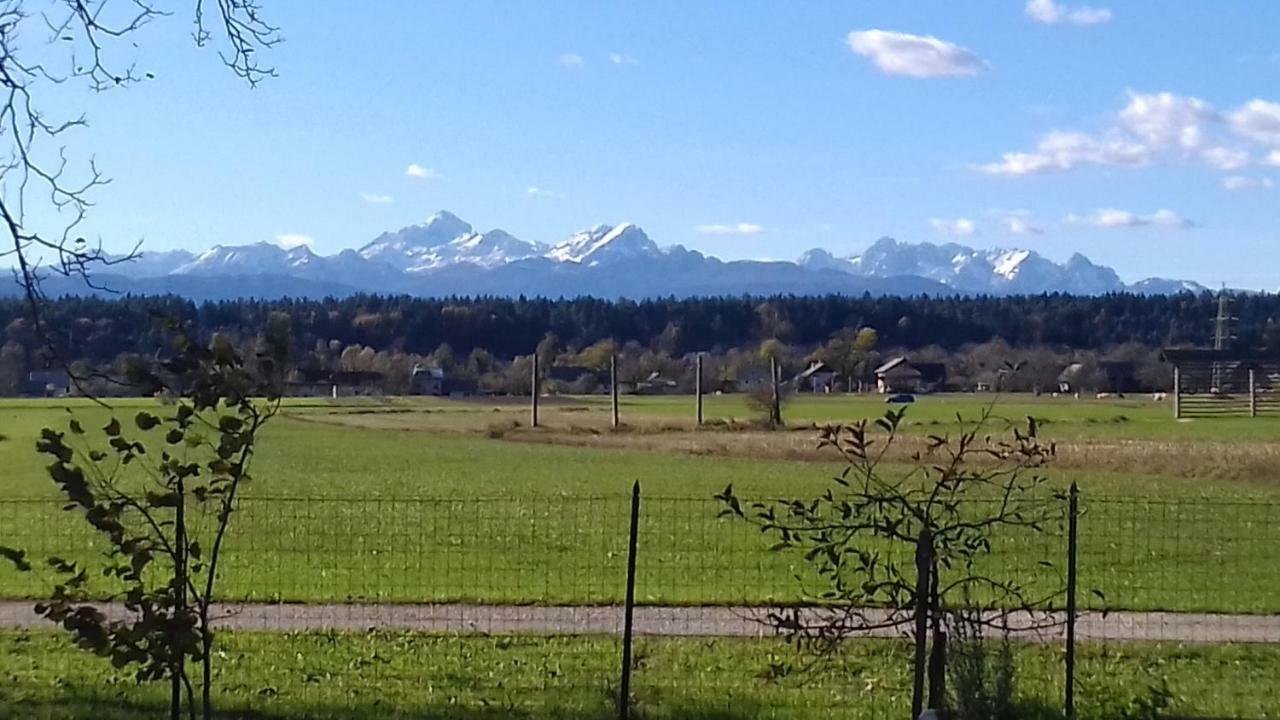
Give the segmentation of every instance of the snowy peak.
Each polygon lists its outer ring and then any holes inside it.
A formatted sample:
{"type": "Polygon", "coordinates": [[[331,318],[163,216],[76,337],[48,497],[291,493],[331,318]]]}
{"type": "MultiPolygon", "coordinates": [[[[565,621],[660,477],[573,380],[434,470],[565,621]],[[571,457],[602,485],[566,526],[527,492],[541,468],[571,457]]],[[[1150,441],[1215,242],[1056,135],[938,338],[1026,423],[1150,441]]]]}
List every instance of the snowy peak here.
{"type": "Polygon", "coordinates": [[[171,274],[210,275],[237,274],[275,274],[308,267],[318,261],[319,257],[304,245],[286,250],[272,243],[260,242],[249,245],[235,246],[217,245],[174,269],[171,274]]]}
{"type": "Polygon", "coordinates": [[[802,254],[797,262],[800,267],[816,271],[827,270],[835,270],[854,274],[854,267],[848,258],[838,258],[828,251],[821,248],[813,248],[802,254]]]}
{"type": "Polygon", "coordinates": [[[1012,250],[997,253],[992,259],[992,271],[997,275],[1012,281],[1017,275],[1022,264],[1032,255],[1031,251],[1025,250],[1012,250]]]}
{"type": "Polygon", "coordinates": [[[546,257],[556,262],[595,265],[640,257],[655,257],[663,254],[657,245],[638,227],[628,222],[616,226],[600,225],[576,233],[567,240],[556,245],[546,253],[546,257]]]}
{"type": "Polygon", "coordinates": [[[186,250],[178,249],[166,251],[156,251],[144,250],[126,260],[124,255],[106,255],[106,260],[110,263],[107,267],[107,272],[129,278],[137,278],[156,277],[171,274],[180,267],[189,263],[195,259],[196,255],[186,250]]]}
{"type": "Polygon", "coordinates": [[[811,269],[836,269],[861,277],[887,278],[901,276],[915,276],[939,282],[960,292],[987,294],[1036,294],[1057,292],[1092,295],[1131,290],[1142,292],[1196,290],[1195,283],[1181,284],[1165,281],[1145,281],[1132,286],[1126,285],[1112,269],[1097,265],[1078,253],[1062,264],[1058,264],[1029,249],[977,249],[957,244],[905,243],[889,238],[882,238],[873,244],[861,255],[845,259],[835,257],[823,250],[811,250],[801,257],[798,264],[811,269]]]}
{"type": "Polygon", "coordinates": [[[490,268],[538,256],[545,249],[535,243],[522,240],[500,229],[495,229],[483,233],[475,232],[471,225],[449,212],[441,211],[430,217],[427,222],[380,235],[360,249],[360,255],[369,260],[380,261],[407,273],[419,274],[455,265],[466,265],[490,268]]]}
{"type": "Polygon", "coordinates": [[[432,250],[473,232],[472,226],[448,211],[440,211],[433,215],[424,223],[403,228],[394,232],[383,233],[360,249],[360,254],[367,259],[387,262],[395,266],[416,265],[418,259],[430,254],[432,250]]]}
{"type": "Polygon", "coordinates": [[[415,255],[412,264],[406,268],[408,272],[419,273],[453,265],[462,264],[490,268],[538,256],[544,249],[536,244],[519,239],[500,229],[496,229],[483,233],[470,233],[462,235],[441,246],[425,250],[415,255]]]}
{"type": "Polygon", "coordinates": [[[121,264],[119,275],[136,281],[173,277],[163,288],[200,284],[180,277],[210,277],[227,297],[239,296],[245,286],[266,287],[273,293],[291,293],[355,291],[427,295],[484,293],[496,295],[581,294],[635,297],[761,293],[989,294],[994,295],[1061,293],[1092,295],[1126,291],[1151,294],[1204,291],[1197,283],[1151,278],[1128,286],[1108,267],[1097,265],[1078,253],[1060,265],[1029,249],[977,249],[957,244],[908,243],[882,237],[859,255],[843,258],[819,247],[808,251],[796,262],[738,260],[727,262],[678,246],[660,248],[639,226],[629,223],[590,227],[551,247],[521,239],[499,228],[480,233],[455,215],[441,211],[420,224],[381,234],[358,250],[347,249],[333,255],[318,255],[305,245],[287,249],[268,242],[216,246],[198,255],[178,251],[144,256],[135,264],[121,264]]]}

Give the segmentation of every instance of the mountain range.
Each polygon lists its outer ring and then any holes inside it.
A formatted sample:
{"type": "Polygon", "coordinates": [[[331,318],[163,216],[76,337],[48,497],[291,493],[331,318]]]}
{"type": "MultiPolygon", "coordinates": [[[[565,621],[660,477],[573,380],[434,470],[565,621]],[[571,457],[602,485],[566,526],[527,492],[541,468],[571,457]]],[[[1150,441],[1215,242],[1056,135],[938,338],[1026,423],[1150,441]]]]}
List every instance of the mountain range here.
{"type": "MultiPolygon", "coordinates": [[[[677,245],[661,248],[636,224],[597,225],[550,246],[521,239],[499,229],[480,232],[450,212],[440,211],[421,224],[381,234],[357,250],[348,249],[331,256],[318,255],[305,245],[288,248],[265,242],[243,245],[219,245],[198,254],[185,251],[144,252],[133,260],[101,268],[95,281],[113,291],[140,294],[176,294],[200,301],[242,297],[319,297],[371,293],[400,293],[419,296],[482,295],[567,297],[589,295],[605,298],[752,294],[997,295],[1059,293],[1094,295],[1118,292],[1161,294],[1205,291],[1198,283],[1158,278],[1127,284],[1110,268],[1095,264],[1079,253],[1059,264],[1027,249],[981,250],[957,244],[906,243],[883,237],[858,256],[840,257],[820,248],[807,251],[796,262],[747,260],[725,261],[677,245]]],[[[56,295],[91,292],[80,283],[50,281],[45,290],[56,295]]]]}

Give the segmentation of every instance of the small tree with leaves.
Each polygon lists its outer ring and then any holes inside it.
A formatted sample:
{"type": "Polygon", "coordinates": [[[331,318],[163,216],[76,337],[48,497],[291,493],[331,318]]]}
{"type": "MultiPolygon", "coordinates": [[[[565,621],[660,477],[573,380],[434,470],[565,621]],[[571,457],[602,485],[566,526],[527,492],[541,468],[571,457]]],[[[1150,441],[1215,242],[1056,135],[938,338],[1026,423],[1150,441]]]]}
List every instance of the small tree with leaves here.
{"type": "Polygon", "coordinates": [[[775,551],[800,551],[818,576],[821,587],[804,589],[818,606],[771,612],[766,621],[803,650],[831,653],[848,637],[873,631],[900,630],[914,643],[913,718],[923,710],[927,678],[929,706],[945,706],[946,616],[949,610],[977,604],[981,622],[1004,628],[1012,615],[1053,619],[1037,612],[1061,592],[1057,588],[1036,596],[1016,578],[994,574],[983,562],[1002,532],[1018,530],[1040,533],[1065,519],[1064,495],[1051,490],[1040,470],[1054,457],[1054,446],[1039,441],[1033,419],[1025,430],[1013,429],[1005,439],[986,434],[994,420],[990,405],[974,423],[962,422],[959,434],[929,436],[924,450],[911,453],[908,469],[885,460],[900,438],[906,410],[891,411],[875,421],[831,426],[822,429],[819,444],[841,456],[844,466],[831,487],[816,497],[746,502],[729,486],[716,498],[725,506],[721,514],[749,521],[776,540],[775,551]]]}
{"type": "MultiPolygon", "coordinates": [[[[171,681],[170,716],[212,717],[213,666],[216,635],[212,617],[221,562],[242,489],[248,481],[260,431],[278,410],[288,331],[278,325],[252,358],[242,357],[224,337],[203,346],[179,334],[173,357],[151,368],[133,368],[130,380],[146,395],[168,391],[177,399],[160,414],[141,410],[125,422],[113,415],[100,431],[89,431],[73,416],[64,431],[45,427],[36,448],[51,459],[47,472],[66,501],[64,509],[78,517],[107,545],[102,558],[82,563],[54,556],[42,562],[54,578],[51,596],[36,606],[36,612],[68,630],[78,646],[106,658],[117,668],[134,667],[137,681],[171,681]],[[108,612],[93,600],[117,603],[125,613],[108,612]],[[100,575],[108,578],[105,589],[90,579],[100,575]]],[[[36,571],[37,562],[20,549],[0,548],[0,553],[24,571],[36,571]]]]}

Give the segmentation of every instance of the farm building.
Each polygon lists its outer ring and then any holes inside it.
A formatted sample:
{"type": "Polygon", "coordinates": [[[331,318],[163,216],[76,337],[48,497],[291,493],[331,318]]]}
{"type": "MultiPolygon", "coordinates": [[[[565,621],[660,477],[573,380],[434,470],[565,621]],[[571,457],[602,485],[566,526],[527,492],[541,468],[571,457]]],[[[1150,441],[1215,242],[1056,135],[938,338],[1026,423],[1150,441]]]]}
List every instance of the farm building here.
{"type": "Polygon", "coordinates": [[[913,363],[903,355],[890,360],[875,369],[877,391],[882,394],[907,392],[908,393],[924,393],[935,392],[943,389],[946,379],[946,366],[942,363],[913,363]]]}
{"type": "Polygon", "coordinates": [[[839,373],[824,362],[814,362],[809,367],[794,378],[793,382],[797,391],[819,393],[830,393],[835,391],[839,373]]]}
{"type": "Polygon", "coordinates": [[[1191,349],[1165,349],[1163,358],[1173,365],[1173,408],[1175,418],[1229,416],[1280,416],[1280,354],[1229,350],[1191,349]]]}
{"type": "Polygon", "coordinates": [[[299,369],[292,372],[288,385],[288,394],[300,396],[324,396],[331,397],[380,395],[384,393],[386,379],[382,373],[366,371],[331,371],[308,369],[299,369]]]}
{"type": "Polygon", "coordinates": [[[454,377],[439,368],[430,368],[415,366],[411,378],[412,393],[418,395],[443,396],[466,396],[476,394],[478,390],[477,383],[470,379],[454,377]]]}
{"type": "Polygon", "coordinates": [[[1058,392],[1066,394],[1073,393],[1081,391],[1086,375],[1085,364],[1078,362],[1073,362],[1064,367],[1058,375],[1056,379],[1058,392]]]}
{"type": "Polygon", "coordinates": [[[679,392],[679,384],[676,380],[662,376],[660,372],[654,371],[644,379],[634,384],[631,393],[644,395],[673,394],[679,392]]]}
{"type": "Polygon", "coordinates": [[[440,368],[432,368],[415,365],[411,374],[411,385],[413,394],[420,395],[440,396],[445,394],[446,373],[440,368]]]}
{"type": "Polygon", "coordinates": [[[1098,362],[1099,385],[1098,390],[1106,392],[1119,393],[1129,393],[1141,390],[1142,386],[1138,378],[1138,363],[1131,361],[1110,361],[1104,360],[1098,362]]]}
{"type": "Polygon", "coordinates": [[[989,369],[981,371],[974,380],[974,388],[975,392],[1003,392],[1007,387],[1010,371],[1006,368],[1001,368],[989,369]]]}
{"type": "Polygon", "coordinates": [[[588,394],[604,392],[608,390],[608,372],[594,368],[582,366],[553,366],[547,370],[546,380],[551,392],[565,392],[573,394],[588,394]]]}
{"type": "Polygon", "coordinates": [[[770,369],[766,366],[753,366],[742,369],[733,385],[732,390],[736,392],[750,392],[759,388],[771,386],[770,369]]]}
{"type": "Polygon", "coordinates": [[[70,394],[72,383],[69,375],[65,370],[54,369],[46,370],[31,371],[22,385],[21,394],[32,397],[64,397],[70,394]]]}

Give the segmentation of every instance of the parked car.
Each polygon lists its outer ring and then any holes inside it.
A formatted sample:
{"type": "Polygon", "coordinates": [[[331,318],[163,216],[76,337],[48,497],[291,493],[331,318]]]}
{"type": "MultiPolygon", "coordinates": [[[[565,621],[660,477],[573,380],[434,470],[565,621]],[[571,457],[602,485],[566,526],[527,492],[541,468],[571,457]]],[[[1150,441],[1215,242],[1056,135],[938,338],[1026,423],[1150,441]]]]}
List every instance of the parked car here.
{"type": "Polygon", "coordinates": [[[915,399],[914,395],[907,393],[899,393],[897,394],[889,395],[885,400],[886,403],[904,404],[914,403],[915,399]]]}

